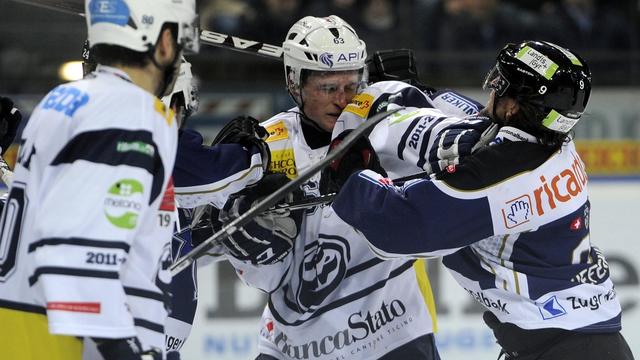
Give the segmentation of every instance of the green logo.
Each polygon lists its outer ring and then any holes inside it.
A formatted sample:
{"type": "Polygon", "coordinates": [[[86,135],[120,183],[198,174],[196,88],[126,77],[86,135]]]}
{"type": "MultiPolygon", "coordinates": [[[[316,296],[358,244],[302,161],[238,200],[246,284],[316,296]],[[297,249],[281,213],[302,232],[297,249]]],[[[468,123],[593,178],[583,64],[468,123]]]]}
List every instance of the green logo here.
{"type": "Polygon", "coordinates": [[[139,181],[132,179],[121,179],[112,185],[108,190],[104,202],[104,207],[105,215],[111,224],[119,228],[128,229],[132,229],[136,227],[139,214],[142,208],[144,188],[139,181]]]}

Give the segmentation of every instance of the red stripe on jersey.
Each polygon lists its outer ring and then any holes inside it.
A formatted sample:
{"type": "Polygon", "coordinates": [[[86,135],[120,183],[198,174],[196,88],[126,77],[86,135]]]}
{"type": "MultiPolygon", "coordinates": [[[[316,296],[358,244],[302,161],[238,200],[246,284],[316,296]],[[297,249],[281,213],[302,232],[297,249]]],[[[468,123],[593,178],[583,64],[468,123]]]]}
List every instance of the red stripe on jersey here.
{"type": "Polygon", "coordinates": [[[168,183],[167,187],[163,195],[159,210],[164,211],[169,211],[173,212],[175,209],[175,194],[173,180],[171,176],[168,183]]]}
{"type": "Polygon", "coordinates": [[[74,312],[91,313],[101,313],[101,304],[96,302],[47,302],[47,310],[53,310],[74,312]]]}

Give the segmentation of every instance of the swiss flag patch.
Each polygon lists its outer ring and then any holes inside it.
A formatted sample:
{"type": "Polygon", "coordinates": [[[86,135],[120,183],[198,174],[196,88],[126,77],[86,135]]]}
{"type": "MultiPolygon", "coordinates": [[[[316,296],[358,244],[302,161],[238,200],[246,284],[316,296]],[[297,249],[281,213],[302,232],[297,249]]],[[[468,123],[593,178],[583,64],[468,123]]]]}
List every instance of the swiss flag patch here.
{"type": "Polygon", "coordinates": [[[570,226],[570,230],[575,231],[580,230],[583,226],[583,222],[582,217],[578,217],[571,222],[570,226]]]}
{"type": "Polygon", "coordinates": [[[175,209],[175,194],[173,181],[172,177],[170,177],[160,205],[159,210],[164,211],[169,211],[173,212],[175,209]]]}
{"type": "Polygon", "coordinates": [[[445,170],[446,170],[447,173],[455,173],[456,171],[456,165],[452,164],[450,165],[448,165],[445,170]]]}

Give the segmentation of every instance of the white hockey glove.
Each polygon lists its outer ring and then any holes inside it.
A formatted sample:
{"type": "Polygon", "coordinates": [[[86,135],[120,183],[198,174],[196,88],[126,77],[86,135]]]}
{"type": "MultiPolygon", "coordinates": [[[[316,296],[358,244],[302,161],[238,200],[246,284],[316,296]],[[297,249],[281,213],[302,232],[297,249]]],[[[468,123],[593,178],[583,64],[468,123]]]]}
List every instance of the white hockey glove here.
{"type": "Polygon", "coordinates": [[[492,122],[489,118],[478,116],[466,119],[465,121],[454,125],[442,131],[437,135],[429,152],[428,161],[424,169],[430,173],[436,173],[444,170],[450,165],[457,165],[465,157],[472,154],[481,147],[487,145],[496,135],[498,131],[498,124],[492,122]]]}
{"type": "MultiPolygon", "coordinates": [[[[298,234],[303,212],[301,210],[293,211],[282,210],[281,212],[273,212],[258,216],[249,223],[240,228],[233,234],[222,240],[222,244],[227,250],[230,256],[242,261],[249,262],[255,265],[266,265],[278,262],[288,255],[298,234]]],[[[240,216],[256,203],[288,182],[288,178],[283,174],[268,174],[255,185],[231,197],[220,212],[218,216],[219,224],[227,224],[240,216]]],[[[291,193],[286,197],[285,202],[294,201],[298,194],[291,193]]]]}

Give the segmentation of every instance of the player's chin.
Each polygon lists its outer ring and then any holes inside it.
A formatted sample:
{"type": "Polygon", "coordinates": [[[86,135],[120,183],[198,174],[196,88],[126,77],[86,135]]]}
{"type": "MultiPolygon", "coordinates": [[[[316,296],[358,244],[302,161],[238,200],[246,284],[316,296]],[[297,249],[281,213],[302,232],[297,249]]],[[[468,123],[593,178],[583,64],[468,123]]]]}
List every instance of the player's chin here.
{"type": "Polygon", "coordinates": [[[335,115],[331,114],[326,114],[323,119],[322,126],[325,130],[330,131],[332,131],[336,123],[339,116],[339,114],[335,115]]]}

